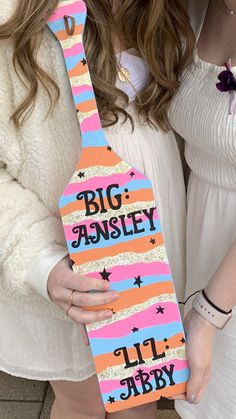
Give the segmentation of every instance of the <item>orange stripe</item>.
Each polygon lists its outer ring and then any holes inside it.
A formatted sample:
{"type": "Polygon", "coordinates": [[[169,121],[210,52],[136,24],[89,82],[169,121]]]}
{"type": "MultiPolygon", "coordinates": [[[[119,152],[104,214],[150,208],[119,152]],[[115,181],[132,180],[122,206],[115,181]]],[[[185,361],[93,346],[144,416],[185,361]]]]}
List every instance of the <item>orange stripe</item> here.
{"type": "MultiPolygon", "coordinates": [[[[123,205],[134,204],[132,203],[141,202],[147,202],[154,201],[153,193],[151,189],[141,189],[143,190],[129,192],[129,199],[124,199],[123,205]]],[[[84,200],[78,200],[68,204],[60,209],[61,216],[67,215],[75,211],[85,210],[85,204],[84,200]]],[[[110,209],[109,202],[108,204],[107,198],[104,197],[103,202],[104,200],[104,205],[106,209],[110,209]]],[[[100,202],[99,198],[98,198],[93,201],[96,203],[100,206],[100,202]]]]}
{"type": "Polygon", "coordinates": [[[93,98],[92,100],[88,100],[83,102],[76,105],[76,109],[80,112],[82,113],[86,113],[91,111],[95,111],[96,109],[96,102],[93,98]]]}
{"type": "Polygon", "coordinates": [[[82,170],[89,167],[93,167],[97,165],[109,166],[109,167],[117,164],[121,162],[122,160],[116,153],[107,150],[107,146],[103,147],[93,147],[85,148],[82,150],[82,154],[81,154],[79,163],[76,169],[78,170],[82,170]]]}
{"type": "MultiPolygon", "coordinates": [[[[133,397],[135,396],[131,396],[128,400],[124,401],[118,401],[114,403],[109,403],[105,405],[106,411],[110,413],[112,413],[121,410],[132,408],[132,407],[147,403],[154,402],[160,399],[161,396],[165,397],[169,397],[180,394],[184,394],[186,391],[186,383],[181,383],[173,386],[170,386],[160,390],[154,391],[150,393],[139,396],[133,397]]],[[[124,392],[121,388],[121,393],[124,392]]]]}
{"type": "Polygon", "coordinates": [[[96,311],[106,309],[112,309],[116,312],[129,308],[135,305],[140,304],[152,298],[165,293],[168,294],[174,293],[174,289],[172,281],[165,281],[167,282],[157,283],[153,284],[139,288],[135,288],[125,291],[119,293],[119,299],[111,303],[92,307],[86,307],[83,309],[90,311],[96,311]]]}
{"type": "Polygon", "coordinates": [[[150,239],[153,238],[157,241],[155,246],[159,246],[163,244],[163,237],[161,233],[156,234],[152,235],[135,239],[131,241],[121,243],[107,247],[101,248],[97,248],[90,250],[85,251],[78,253],[72,253],[71,255],[75,263],[79,265],[106,257],[114,256],[131,251],[137,253],[143,253],[148,251],[155,247],[150,243],[150,239]]]}
{"type": "MultiPolygon", "coordinates": [[[[101,373],[105,368],[121,365],[121,358],[113,355],[113,353],[105,353],[105,354],[94,357],[94,361],[96,368],[96,373],[101,373]]],[[[183,335],[180,333],[169,339],[167,343],[158,341],[156,341],[156,345],[157,353],[160,354],[164,351],[167,344],[172,349],[179,347],[183,345],[180,341],[183,335]]],[[[141,346],[141,351],[144,359],[152,358],[153,355],[151,349],[142,345],[141,346]]],[[[129,360],[135,359],[137,355],[136,353],[136,349],[132,347],[128,349],[129,360]]]]}
{"type": "MultiPolygon", "coordinates": [[[[68,39],[68,35],[66,31],[67,30],[61,30],[56,33],[57,37],[60,41],[63,41],[68,39]]],[[[83,32],[83,25],[77,25],[75,29],[74,35],[81,35],[83,32]]]]}
{"type": "Polygon", "coordinates": [[[80,76],[87,73],[88,71],[88,67],[87,65],[83,65],[83,63],[82,62],[78,62],[77,65],[70,70],[69,71],[68,73],[70,78],[80,76]]]}

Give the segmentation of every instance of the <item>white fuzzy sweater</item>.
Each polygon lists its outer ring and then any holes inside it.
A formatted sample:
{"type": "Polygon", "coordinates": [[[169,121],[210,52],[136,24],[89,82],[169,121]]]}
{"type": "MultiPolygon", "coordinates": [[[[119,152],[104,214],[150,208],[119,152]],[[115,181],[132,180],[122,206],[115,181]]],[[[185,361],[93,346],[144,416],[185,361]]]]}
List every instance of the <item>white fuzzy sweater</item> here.
{"type": "MultiPolygon", "coordinates": [[[[64,317],[63,313],[38,293],[37,284],[31,270],[31,279],[29,279],[28,271],[32,263],[43,250],[55,245],[59,254],[65,252],[65,240],[61,222],[59,217],[58,200],[65,186],[68,182],[73,172],[81,150],[80,134],[76,112],[70,90],[69,83],[60,47],[50,32],[46,28],[38,58],[41,66],[52,76],[59,86],[61,94],[60,98],[53,111],[46,118],[49,105],[49,100],[41,86],[34,111],[30,117],[20,130],[16,130],[10,119],[13,112],[25,96],[25,89],[15,72],[12,63],[13,46],[11,41],[0,41],[0,198],[0,302],[9,301],[16,306],[28,305],[27,310],[40,314],[64,317]]],[[[15,1],[7,2],[0,1],[0,23],[6,20],[12,13],[15,1]]],[[[41,289],[46,288],[45,284],[41,284],[41,289]]]]}

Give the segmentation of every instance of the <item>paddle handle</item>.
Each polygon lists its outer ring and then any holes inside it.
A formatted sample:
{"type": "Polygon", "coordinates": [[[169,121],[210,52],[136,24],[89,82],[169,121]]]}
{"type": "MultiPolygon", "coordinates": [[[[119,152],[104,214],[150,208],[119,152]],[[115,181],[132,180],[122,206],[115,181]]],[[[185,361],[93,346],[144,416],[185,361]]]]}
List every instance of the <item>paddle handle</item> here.
{"type": "Polygon", "coordinates": [[[99,137],[103,136],[104,144],[106,142],[104,133],[101,132],[102,126],[95,97],[95,95],[84,48],[83,37],[87,15],[87,8],[83,0],[73,1],[75,0],[67,1],[61,2],[48,21],[48,26],[60,43],[63,53],[70,82],[73,98],[77,112],[82,138],[87,141],[95,141],[97,135],[99,130],[99,137]]]}

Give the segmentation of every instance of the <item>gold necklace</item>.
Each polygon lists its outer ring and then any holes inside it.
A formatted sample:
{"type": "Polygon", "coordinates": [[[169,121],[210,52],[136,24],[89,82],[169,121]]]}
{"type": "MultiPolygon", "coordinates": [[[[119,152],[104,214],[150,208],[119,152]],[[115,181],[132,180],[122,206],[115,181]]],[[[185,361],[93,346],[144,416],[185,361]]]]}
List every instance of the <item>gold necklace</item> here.
{"type": "Polygon", "coordinates": [[[231,16],[236,15],[236,10],[230,9],[227,5],[225,1],[226,0],[223,0],[224,5],[227,10],[231,16]]]}
{"type": "Polygon", "coordinates": [[[131,82],[131,76],[130,72],[126,67],[122,66],[121,62],[122,46],[123,45],[121,45],[118,63],[118,76],[119,80],[123,83],[127,83],[131,82]]]}

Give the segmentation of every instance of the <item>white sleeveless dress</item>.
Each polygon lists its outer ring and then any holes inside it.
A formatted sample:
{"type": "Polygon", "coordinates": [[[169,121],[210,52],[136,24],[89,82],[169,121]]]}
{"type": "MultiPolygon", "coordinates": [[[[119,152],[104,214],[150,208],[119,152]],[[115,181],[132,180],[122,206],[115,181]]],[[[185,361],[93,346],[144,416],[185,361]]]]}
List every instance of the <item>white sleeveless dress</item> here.
{"type": "MultiPolygon", "coordinates": [[[[186,140],[186,160],[191,169],[191,174],[188,189],[187,234],[187,279],[186,296],[205,286],[236,238],[236,94],[234,98],[233,113],[229,116],[229,94],[219,92],[216,87],[218,74],[225,68],[202,61],[198,56],[196,51],[194,62],[183,75],[181,88],[173,102],[170,114],[172,126],[186,140]]],[[[176,402],[176,409],[184,419],[236,419],[236,309],[233,309],[233,317],[224,330],[217,333],[214,343],[212,377],[202,400],[198,405],[193,405],[180,401],[176,402]]],[[[208,1],[197,0],[191,3],[191,11],[195,13],[192,17],[197,36],[200,34],[208,1]]],[[[232,70],[236,77],[236,66],[232,70]]],[[[190,309],[191,301],[186,310],[190,309]]]]}
{"type": "MultiPolygon", "coordinates": [[[[106,130],[109,141],[113,149],[133,166],[145,173],[152,182],[155,198],[158,202],[161,222],[168,255],[178,298],[182,300],[184,292],[185,282],[185,227],[186,223],[185,192],[180,155],[173,131],[167,134],[140,123],[132,103],[136,95],[135,91],[139,91],[148,80],[149,75],[147,67],[142,59],[134,55],[134,51],[127,51],[121,54],[121,64],[128,68],[131,74],[131,80],[135,90],[129,85],[122,83],[117,84],[130,96],[130,104],[128,110],[134,119],[135,129],[132,133],[130,123],[118,124],[106,130]]],[[[41,380],[60,380],[79,381],[84,380],[95,373],[95,370],[90,348],[84,345],[78,325],[73,322],[29,314],[24,307],[17,311],[11,304],[0,303],[0,329],[2,337],[0,347],[0,369],[12,375],[41,380]]],[[[54,253],[59,251],[56,247],[42,253],[28,272],[29,277],[34,276],[35,283],[46,284],[45,264],[53,266],[57,257],[58,261],[65,256],[62,251],[62,255],[54,253]]]]}

